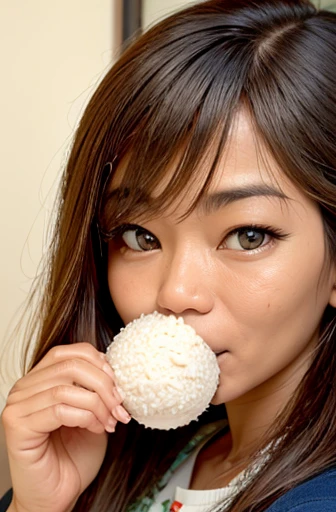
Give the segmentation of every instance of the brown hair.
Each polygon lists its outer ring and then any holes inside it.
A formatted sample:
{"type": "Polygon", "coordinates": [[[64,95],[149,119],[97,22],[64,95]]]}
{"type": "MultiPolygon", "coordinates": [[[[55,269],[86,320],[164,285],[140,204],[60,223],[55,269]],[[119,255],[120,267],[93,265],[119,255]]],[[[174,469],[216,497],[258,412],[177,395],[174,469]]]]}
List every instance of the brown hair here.
{"type": "MultiPolygon", "coordinates": [[[[153,209],[154,214],[175,199],[195,176],[195,170],[210,147],[216,146],[216,153],[206,181],[200,184],[198,199],[207,189],[236,113],[243,103],[248,108],[257,134],[288,177],[319,205],[324,221],[329,265],[336,257],[336,148],[335,144],[336,108],[336,15],[322,10],[318,11],[308,0],[211,0],[193,6],[166,19],[143,35],[127,49],[99,86],[84,114],[76,135],[62,184],[57,222],[48,265],[48,280],[37,320],[38,342],[31,365],[35,365],[52,346],[90,340],[102,352],[122,324],[110,297],[106,276],[106,244],[99,235],[99,229],[108,237],[111,230],[125,218],[130,210],[143,213],[139,190],[151,191],[162,179],[169,165],[183,149],[179,164],[169,184],[153,209]],[[118,163],[126,154],[128,163],[122,180],[130,192],[119,198],[116,208],[111,207],[108,184],[118,163]]],[[[329,305],[322,320],[320,341],[314,361],[291,402],[279,418],[269,439],[276,439],[286,432],[271,457],[250,486],[241,493],[230,507],[232,511],[262,511],[290,488],[336,463],[336,399],[335,392],[336,356],[335,311],[329,305]]],[[[97,477],[79,499],[74,510],[122,512],[141,495],[147,494],[199,426],[196,422],[175,431],[164,432],[147,430],[132,421],[128,426],[120,424],[110,437],[105,459],[97,477]]],[[[223,409],[211,408],[201,418],[200,423],[211,421],[223,409]]]]}

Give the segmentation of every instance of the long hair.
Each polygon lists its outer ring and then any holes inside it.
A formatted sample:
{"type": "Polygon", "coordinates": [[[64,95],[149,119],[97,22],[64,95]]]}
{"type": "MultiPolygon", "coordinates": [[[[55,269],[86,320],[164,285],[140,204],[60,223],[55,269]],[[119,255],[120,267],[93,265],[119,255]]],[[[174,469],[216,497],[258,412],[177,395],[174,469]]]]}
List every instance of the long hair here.
{"type": "MultiPolygon", "coordinates": [[[[326,266],[331,265],[336,255],[336,150],[335,141],[336,109],[336,15],[316,8],[307,0],[210,0],[176,13],[152,28],[131,45],[104,78],[86,109],[76,135],[61,187],[58,216],[47,269],[47,283],[36,321],[37,342],[31,365],[36,365],[52,346],[90,340],[102,352],[123,324],[108,292],[106,245],[104,237],[131,212],[156,214],[180,196],[181,192],[195,177],[196,169],[206,154],[214,155],[207,177],[199,186],[199,192],[191,209],[208,188],[237,112],[243,106],[248,109],[258,140],[262,141],[285,175],[319,205],[324,222],[326,246],[326,266]],[[139,190],[151,191],[160,183],[171,163],[180,158],[175,173],[150,212],[144,212],[139,190]],[[128,160],[122,183],[131,191],[113,202],[108,185],[118,164],[126,155],[128,160]]],[[[230,507],[233,512],[262,511],[289,489],[336,463],[336,402],[335,391],[336,355],[335,310],[328,306],[322,319],[320,340],[310,368],[289,404],[278,418],[265,443],[273,439],[283,439],[275,445],[270,458],[249,487],[241,492],[230,507]]],[[[148,494],[201,423],[207,422],[223,412],[220,407],[210,409],[196,422],[175,431],[149,431],[132,421],[128,426],[118,424],[116,432],[110,436],[105,459],[97,477],[77,501],[74,511],[124,512],[139,496],[148,494]]]]}

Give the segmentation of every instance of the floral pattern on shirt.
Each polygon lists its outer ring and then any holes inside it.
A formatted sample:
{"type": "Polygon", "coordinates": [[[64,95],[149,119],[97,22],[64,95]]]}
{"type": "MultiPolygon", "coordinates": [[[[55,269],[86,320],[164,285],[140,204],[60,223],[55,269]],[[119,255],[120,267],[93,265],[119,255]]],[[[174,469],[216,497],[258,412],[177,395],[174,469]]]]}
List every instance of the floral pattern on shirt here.
{"type": "MultiPolygon", "coordinates": [[[[127,512],[148,512],[155,502],[155,498],[159,493],[167,484],[176,470],[189,456],[198,445],[204,441],[207,437],[211,437],[218,430],[218,423],[207,425],[201,428],[199,432],[194,435],[184,448],[178,455],[173,463],[164,475],[154,487],[150,496],[146,496],[138,500],[127,508],[127,512]]],[[[164,502],[158,505],[156,512],[169,512],[172,502],[171,500],[165,500],[164,502]]],[[[223,423],[220,427],[223,428],[223,423]]]]}

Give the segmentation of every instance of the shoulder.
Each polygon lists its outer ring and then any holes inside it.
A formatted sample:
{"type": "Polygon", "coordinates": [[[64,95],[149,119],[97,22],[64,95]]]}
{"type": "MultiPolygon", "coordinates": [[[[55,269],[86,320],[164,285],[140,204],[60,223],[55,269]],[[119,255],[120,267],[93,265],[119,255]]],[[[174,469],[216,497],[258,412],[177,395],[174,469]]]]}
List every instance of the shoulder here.
{"type": "Polygon", "coordinates": [[[336,510],[336,467],[322,473],[304,482],[286,493],[273,503],[267,510],[269,512],[331,512],[336,510]]]}

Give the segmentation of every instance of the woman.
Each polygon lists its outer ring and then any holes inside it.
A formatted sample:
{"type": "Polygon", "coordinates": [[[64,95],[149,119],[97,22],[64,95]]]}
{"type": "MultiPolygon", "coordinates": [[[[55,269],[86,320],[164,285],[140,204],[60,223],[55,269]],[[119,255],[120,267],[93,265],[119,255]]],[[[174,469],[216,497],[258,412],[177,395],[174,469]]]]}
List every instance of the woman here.
{"type": "Polygon", "coordinates": [[[129,48],[104,79],[87,108],[75,139],[61,189],[58,220],[50,253],[48,284],[36,320],[39,340],[28,372],[12,389],[3,414],[13,485],[10,511],[66,511],[187,510],[274,511],[328,511],[336,508],[335,372],[336,242],[335,101],[336,17],[303,0],[210,0],[175,14],[147,32],[129,48]],[[123,407],[103,352],[121,327],[141,314],[156,311],[183,317],[205,340],[217,355],[222,375],[210,409],[189,426],[166,432],[146,430],[131,419],[123,407]]]}

